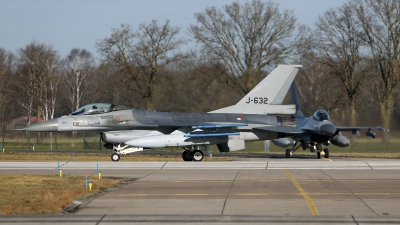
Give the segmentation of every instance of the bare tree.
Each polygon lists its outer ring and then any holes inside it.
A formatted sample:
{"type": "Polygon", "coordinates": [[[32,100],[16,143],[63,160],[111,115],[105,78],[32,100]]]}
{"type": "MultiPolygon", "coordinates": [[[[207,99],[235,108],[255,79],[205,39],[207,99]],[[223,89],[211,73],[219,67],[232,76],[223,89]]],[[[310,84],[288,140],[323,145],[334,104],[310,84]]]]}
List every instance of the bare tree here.
{"type": "Polygon", "coordinates": [[[170,63],[180,60],[183,56],[175,52],[184,41],[178,37],[180,28],[171,26],[169,20],[166,20],[164,24],[159,25],[157,20],[153,20],[150,24],[140,24],[137,32],[134,32],[129,25],[124,24],[118,29],[112,29],[111,37],[98,41],[96,45],[100,54],[102,55],[103,59],[112,65],[118,67],[121,73],[126,74],[120,83],[126,84],[133,83],[133,89],[141,95],[146,105],[146,109],[153,109],[153,97],[155,90],[154,88],[157,81],[158,71],[170,63]]]}
{"type": "Polygon", "coordinates": [[[233,87],[240,95],[248,93],[263,77],[260,72],[267,65],[271,66],[284,61],[294,55],[296,46],[300,40],[306,28],[303,26],[298,26],[293,11],[286,10],[280,12],[278,4],[271,1],[265,2],[258,0],[253,0],[242,5],[238,2],[234,2],[230,5],[225,5],[222,10],[212,7],[206,8],[204,12],[194,14],[198,24],[190,26],[189,31],[197,43],[201,44],[202,51],[207,52],[213,60],[219,61],[228,68],[228,73],[224,74],[226,83],[233,87]],[[297,26],[299,28],[296,33],[297,26]]]}
{"type": "MultiPolygon", "coordinates": [[[[371,80],[374,84],[379,99],[381,116],[383,121],[383,125],[388,128],[390,127],[393,114],[395,98],[395,92],[400,76],[400,1],[396,0],[353,0],[351,3],[355,9],[357,14],[357,21],[363,30],[363,37],[369,48],[371,71],[370,70],[371,80]]],[[[386,142],[388,137],[385,131],[384,136],[386,142]]]]}
{"type": "Polygon", "coordinates": [[[345,97],[343,85],[340,84],[340,79],[335,76],[325,76],[329,72],[327,67],[318,63],[317,56],[311,51],[300,56],[303,63],[303,68],[299,72],[296,78],[301,104],[301,108],[305,115],[309,116],[313,115],[316,110],[323,109],[327,111],[332,117],[337,117],[344,107],[343,100],[345,97]]]}
{"type": "Polygon", "coordinates": [[[34,42],[19,50],[19,64],[17,74],[19,76],[18,83],[22,88],[23,90],[27,90],[29,99],[33,98],[36,102],[37,106],[37,117],[39,122],[42,116],[42,109],[44,102],[43,100],[45,88],[46,86],[55,74],[58,64],[58,60],[59,60],[57,52],[53,50],[52,46],[48,46],[34,41],[34,42]]]}
{"type": "Polygon", "coordinates": [[[7,52],[4,48],[0,48],[0,119],[1,129],[4,129],[6,120],[10,118],[7,114],[9,113],[8,110],[10,104],[12,100],[12,90],[13,92],[12,84],[13,80],[12,78],[14,71],[15,57],[11,52],[7,52]]]}
{"type": "Polygon", "coordinates": [[[355,105],[356,99],[356,94],[364,75],[365,64],[361,55],[362,48],[364,43],[362,35],[362,28],[358,26],[354,18],[355,14],[354,8],[350,7],[346,4],[338,8],[329,10],[322,16],[320,16],[316,24],[316,29],[315,36],[317,40],[316,48],[318,57],[316,57],[317,61],[328,67],[330,73],[340,78],[345,88],[348,100],[350,104],[350,122],[353,127],[356,122],[356,112],[355,105]]]}
{"type": "Polygon", "coordinates": [[[94,73],[95,65],[94,59],[91,53],[84,49],[80,50],[81,49],[73,48],[67,58],[63,60],[64,67],[63,74],[63,82],[67,89],[67,93],[65,93],[70,103],[70,109],[73,111],[77,109],[81,106],[82,102],[90,102],[94,101],[98,98],[99,92],[98,86],[97,86],[95,81],[96,77],[94,73]]]}
{"type": "Polygon", "coordinates": [[[45,84],[44,89],[45,89],[43,93],[43,114],[44,120],[54,119],[56,101],[57,99],[57,92],[59,84],[60,79],[59,72],[55,72],[55,75],[52,76],[48,83],[49,84],[45,84]]]}

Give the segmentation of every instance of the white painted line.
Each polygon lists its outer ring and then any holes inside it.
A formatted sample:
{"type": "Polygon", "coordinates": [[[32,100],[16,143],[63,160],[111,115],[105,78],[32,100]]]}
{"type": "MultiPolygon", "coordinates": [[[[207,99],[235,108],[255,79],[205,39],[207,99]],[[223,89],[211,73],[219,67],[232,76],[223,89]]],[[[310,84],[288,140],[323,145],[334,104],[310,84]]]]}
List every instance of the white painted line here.
{"type": "Polygon", "coordinates": [[[182,168],[189,169],[265,169],[267,164],[267,162],[168,162],[164,167],[163,169],[178,169],[182,168]]]}
{"type": "MultiPolygon", "coordinates": [[[[110,169],[114,169],[118,170],[123,169],[127,170],[132,169],[153,169],[157,170],[166,169],[342,169],[365,170],[377,169],[384,170],[400,170],[400,160],[390,161],[373,159],[373,161],[337,161],[332,162],[324,161],[303,161],[301,162],[296,160],[278,161],[243,161],[221,162],[139,162],[67,162],[59,162],[60,168],[65,169],[75,169],[96,170],[98,165],[98,170],[110,169]]],[[[39,170],[56,169],[58,164],[57,162],[0,162],[0,170],[11,170],[15,169],[19,170],[23,169],[28,170],[39,170]]]]}

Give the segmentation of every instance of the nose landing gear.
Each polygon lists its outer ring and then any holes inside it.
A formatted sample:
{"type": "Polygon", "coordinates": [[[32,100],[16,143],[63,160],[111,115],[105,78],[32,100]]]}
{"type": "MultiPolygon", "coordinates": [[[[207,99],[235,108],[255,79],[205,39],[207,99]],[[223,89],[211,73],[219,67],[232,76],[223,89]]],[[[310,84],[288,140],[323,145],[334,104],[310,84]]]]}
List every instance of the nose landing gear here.
{"type": "Polygon", "coordinates": [[[116,162],[120,160],[120,155],[117,153],[113,153],[111,156],[111,160],[115,162],[116,162]]]}

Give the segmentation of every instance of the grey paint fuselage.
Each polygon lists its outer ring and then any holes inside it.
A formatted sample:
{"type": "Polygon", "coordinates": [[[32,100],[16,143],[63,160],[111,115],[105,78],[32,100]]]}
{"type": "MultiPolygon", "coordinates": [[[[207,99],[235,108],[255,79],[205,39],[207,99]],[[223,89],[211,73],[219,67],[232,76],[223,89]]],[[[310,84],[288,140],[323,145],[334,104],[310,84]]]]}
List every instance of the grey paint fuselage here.
{"type": "MultiPolygon", "coordinates": [[[[87,131],[94,130],[99,131],[122,130],[153,130],[157,128],[174,129],[181,127],[191,127],[201,125],[227,123],[242,124],[246,124],[250,125],[240,129],[251,129],[252,125],[282,125],[282,122],[278,122],[281,117],[265,115],[250,115],[210,113],[184,113],[162,112],[134,109],[129,109],[127,110],[115,111],[107,113],[90,115],[82,115],[64,116],[57,119],[46,121],[54,124],[54,131],[58,132],[69,131],[87,131]]],[[[33,128],[36,124],[30,126],[33,128]]]]}
{"type": "Polygon", "coordinates": [[[103,132],[103,141],[110,143],[123,143],[129,140],[145,136],[154,136],[168,134],[176,130],[181,130],[189,132],[195,129],[196,126],[205,125],[232,124],[240,124],[244,126],[235,126],[227,128],[216,128],[212,131],[231,131],[240,132],[240,135],[234,137],[196,138],[197,142],[203,140],[211,140],[211,144],[216,142],[221,143],[225,142],[229,138],[233,138],[250,141],[261,140],[266,140],[279,137],[279,132],[252,129],[252,128],[269,125],[273,126],[280,125],[284,125],[287,120],[293,123],[292,119],[268,115],[244,114],[216,113],[185,113],[163,112],[135,109],[134,108],[98,114],[84,115],[70,115],[36,124],[26,128],[29,131],[54,132],[87,131],[98,131],[103,132]]]}

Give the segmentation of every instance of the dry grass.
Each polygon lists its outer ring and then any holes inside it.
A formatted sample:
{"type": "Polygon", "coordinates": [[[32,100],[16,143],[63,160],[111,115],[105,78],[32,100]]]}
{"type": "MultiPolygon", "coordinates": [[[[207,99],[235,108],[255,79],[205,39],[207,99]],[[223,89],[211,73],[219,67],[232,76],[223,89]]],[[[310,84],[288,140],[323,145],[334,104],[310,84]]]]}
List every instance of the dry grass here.
{"type": "Polygon", "coordinates": [[[372,158],[391,159],[400,159],[400,153],[330,153],[330,156],[337,157],[348,157],[365,158],[372,158]]]}
{"type": "MultiPolygon", "coordinates": [[[[0,161],[39,161],[43,162],[48,161],[77,161],[81,162],[92,161],[111,161],[110,154],[83,153],[55,153],[51,152],[47,153],[39,152],[34,153],[16,152],[8,152],[4,153],[0,153],[0,161]]],[[[120,161],[169,161],[183,161],[181,156],[177,156],[163,155],[164,156],[156,155],[150,155],[132,154],[127,155],[122,155],[120,161]]],[[[204,161],[231,161],[231,158],[222,157],[212,158],[204,157],[204,161]]]]}
{"type": "Polygon", "coordinates": [[[11,175],[0,175],[0,214],[42,214],[55,213],[59,212],[76,198],[79,198],[87,194],[102,190],[108,187],[117,184],[125,179],[116,179],[104,178],[100,180],[95,177],[90,177],[89,179],[93,184],[93,188],[91,192],[85,190],[85,177],[79,176],[71,176],[61,177],[48,175],[46,176],[11,175]]]}

